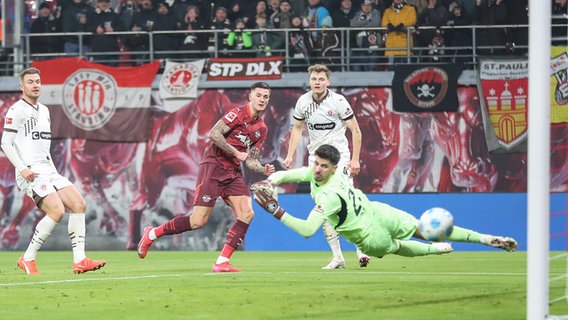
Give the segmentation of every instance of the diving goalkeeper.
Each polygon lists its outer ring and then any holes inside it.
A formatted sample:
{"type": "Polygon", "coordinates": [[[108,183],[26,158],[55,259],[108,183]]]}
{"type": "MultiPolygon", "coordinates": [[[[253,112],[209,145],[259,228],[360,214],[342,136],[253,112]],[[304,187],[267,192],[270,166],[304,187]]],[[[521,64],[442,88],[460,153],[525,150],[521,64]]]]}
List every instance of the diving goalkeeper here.
{"type": "MultiPolygon", "coordinates": [[[[251,186],[256,203],[288,227],[306,238],[311,236],[327,221],[348,241],[356,245],[363,252],[374,257],[382,257],[388,254],[395,254],[409,257],[450,253],[453,249],[449,242],[437,242],[427,243],[409,239],[413,237],[424,240],[418,228],[419,220],[410,214],[383,203],[369,200],[362,192],[351,185],[346,176],[336,171],[340,155],[337,149],[330,145],[322,145],[315,152],[315,160],[312,168],[307,167],[272,173],[266,180],[255,183],[251,186]],[[306,220],[297,218],[281,208],[274,194],[274,185],[294,182],[311,182],[312,186],[311,195],[316,204],[306,220]]],[[[477,243],[511,252],[516,250],[518,244],[513,238],[483,234],[456,226],[448,239],[448,241],[477,243]]]]}

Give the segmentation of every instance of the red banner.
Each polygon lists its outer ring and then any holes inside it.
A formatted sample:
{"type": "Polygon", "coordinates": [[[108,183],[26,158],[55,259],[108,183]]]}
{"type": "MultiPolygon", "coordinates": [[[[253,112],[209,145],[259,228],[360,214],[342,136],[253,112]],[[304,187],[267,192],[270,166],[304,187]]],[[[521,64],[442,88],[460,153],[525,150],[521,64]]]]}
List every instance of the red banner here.
{"type": "Polygon", "coordinates": [[[148,129],[150,125],[150,107],[151,87],[160,65],[159,61],[136,67],[124,68],[115,68],[94,63],[78,58],[64,58],[34,62],[32,66],[38,68],[42,73],[42,95],[39,100],[50,108],[52,123],[52,138],[82,138],[94,140],[131,142],[148,140],[150,133],[148,129]]]}

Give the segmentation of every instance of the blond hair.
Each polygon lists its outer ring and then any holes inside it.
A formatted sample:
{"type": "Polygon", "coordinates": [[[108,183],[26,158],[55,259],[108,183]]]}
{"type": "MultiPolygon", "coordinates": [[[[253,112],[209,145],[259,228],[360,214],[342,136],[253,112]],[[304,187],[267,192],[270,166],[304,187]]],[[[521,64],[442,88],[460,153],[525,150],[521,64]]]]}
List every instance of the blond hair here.
{"type": "Polygon", "coordinates": [[[330,70],[326,65],[320,64],[316,64],[309,67],[308,68],[308,73],[310,74],[315,73],[319,73],[324,72],[329,79],[330,77],[331,72],[330,70]]]}

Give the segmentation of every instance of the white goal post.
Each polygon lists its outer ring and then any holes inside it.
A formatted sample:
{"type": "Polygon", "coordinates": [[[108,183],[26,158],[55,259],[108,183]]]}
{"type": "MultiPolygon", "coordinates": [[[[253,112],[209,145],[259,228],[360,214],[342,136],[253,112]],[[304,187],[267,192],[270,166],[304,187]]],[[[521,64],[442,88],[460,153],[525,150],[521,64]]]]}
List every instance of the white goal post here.
{"type": "Polygon", "coordinates": [[[549,286],[550,196],[550,70],[551,44],[551,1],[529,1],[529,79],[528,144],[527,215],[527,319],[541,320],[548,318],[549,308],[549,286]]]}

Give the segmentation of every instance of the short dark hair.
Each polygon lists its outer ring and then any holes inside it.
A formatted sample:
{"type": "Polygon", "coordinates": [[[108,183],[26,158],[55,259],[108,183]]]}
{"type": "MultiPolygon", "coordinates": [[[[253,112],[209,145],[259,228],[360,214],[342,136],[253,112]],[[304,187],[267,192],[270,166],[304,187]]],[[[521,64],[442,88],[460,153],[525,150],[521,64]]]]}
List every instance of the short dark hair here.
{"type": "Polygon", "coordinates": [[[253,83],[250,88],[251,91],[255,90],[257,88],[268,89],[270,91],[271,89],[269,85],[265,82],[255,82],[257,83],[253,83]]]}
{"type": "Polygon", "coordinates": [[[24,77],[27,75],[35,74],[40,75],[40,70],[34,67],[29,67],[21,72],[19,78],[21,83],[23,83],[24,77]]]}
{"type": "Polygon", "coordinates": [[[325,144],[318,147],[315,152],[315,155],[323,159],[326,159],[330,161],[333,165],[337,165],[340,159],[340,154],[338,150],[334,146],[327,144],[325,144]]]}

